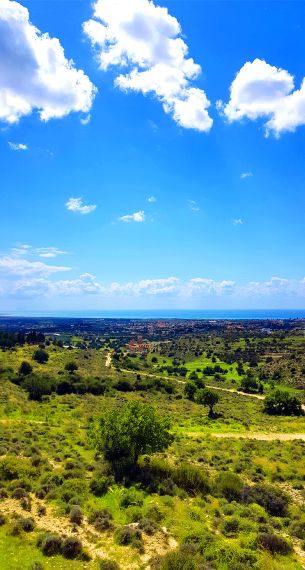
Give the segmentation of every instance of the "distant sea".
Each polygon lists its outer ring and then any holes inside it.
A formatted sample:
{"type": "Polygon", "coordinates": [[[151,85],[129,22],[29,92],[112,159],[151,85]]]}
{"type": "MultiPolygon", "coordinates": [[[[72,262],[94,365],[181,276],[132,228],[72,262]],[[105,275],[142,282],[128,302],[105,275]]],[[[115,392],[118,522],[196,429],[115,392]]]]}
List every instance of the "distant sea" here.
{"type": "Polygon", "coordinates": [[[305,309],[277,309],[245,310],[247,309],[231,310],[226,310],[104,310],[98,311],[94,310],[88,311],[36,311],[0,312],[0,317],[16,317],[35,318],[39,317],[44,318],[92,318],[131,319],[156,319],[160,320],[164,319],[219,320],[263,320],[286,319],[305,319],[305,309]]]}

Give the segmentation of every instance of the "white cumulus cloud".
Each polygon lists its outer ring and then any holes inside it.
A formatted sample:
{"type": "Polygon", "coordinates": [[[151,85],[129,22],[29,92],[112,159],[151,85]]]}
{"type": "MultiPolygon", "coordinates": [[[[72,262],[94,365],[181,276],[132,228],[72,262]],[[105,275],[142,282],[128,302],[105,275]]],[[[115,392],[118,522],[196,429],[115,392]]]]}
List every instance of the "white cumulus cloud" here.
{"type": "Polygon", "coordinates": [[[66,208],[70,211],[77,213],[79,213],[83,215],[91,213],[96,210],[97,205],[84,205],[82,200],[83,199],[79,197],[77,198],[73,198],[71,197],[66,203],[66,208]]]}
{"type": "Polygon", "coordinates": [[[142,210],[132,213],[133,214],[124,215],[118,218],[119,221],[126,222],[144,222],[146,219],[145,212],[142,210]]]}
{"type": "Polygon", "coordinates": [[[181,27],[176,18],[170,15],[167,8],[158,6],[149,0],[95,0],[93,18],[83,24],[84,30],[96,50],[100,68],[105,72],[111,65],[125,71],[115,78],[115,85],[126,91],[130,90],[153,95],[163,104],[164,111],[171,114],[180,126],[206,132],[211,129],[213,122],[208,112],[210,104],[203,90],[193,86],[193,82],[201,72],[201,68],[188,55],[188,47],[183,38],[181,27]]]}
{"type": "Polygon", "coordinates": [[[268,119],[264,124],[266,135],[272,132],[276,137],[286,131],[294,132],[298,126],[305,125],[305,78],[299,90],[294,88],[294,77],[286,70],[271,65],[263,60],[256,59],[252,62],[247,62],[238,72],[230,87],[230,100],[225,106],[222,102],[218,102],[218,107],[230,122],[236,121],[246,118],[251,120],[268,119]]]}
{"type": "Polygon", "coordinates": [[[64,50],[57,38],[51,38],[47,33],[43,33],[31,23],[28,10],[17,2],[9,0],[0,0],[0,120],[10,124],[15,123],[23,116],[28,115],[34,110],[38,110],[41,120],[46,121],[52,118],[60,118],[74,111],[88,112],[91,108],[96,89],[84,72],[75,68],[74,62],[65,57],[64,50]]]}

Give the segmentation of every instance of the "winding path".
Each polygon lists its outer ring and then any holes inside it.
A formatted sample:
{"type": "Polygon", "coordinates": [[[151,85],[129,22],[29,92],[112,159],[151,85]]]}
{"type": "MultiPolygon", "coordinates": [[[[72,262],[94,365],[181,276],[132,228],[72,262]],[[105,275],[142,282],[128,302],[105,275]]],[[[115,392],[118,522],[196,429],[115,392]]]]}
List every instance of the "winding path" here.
{"type": "Polygon", "coordinates": [[[305,433],[281,433],[247,432],[227,432],[229,433],[221,432],[185,432],[184,435],[191,437],[200,437],[208,435],[214,438],[223,439],[251,439],[261,441],[289,441],[300,440],[305,441],[305,433]]]}

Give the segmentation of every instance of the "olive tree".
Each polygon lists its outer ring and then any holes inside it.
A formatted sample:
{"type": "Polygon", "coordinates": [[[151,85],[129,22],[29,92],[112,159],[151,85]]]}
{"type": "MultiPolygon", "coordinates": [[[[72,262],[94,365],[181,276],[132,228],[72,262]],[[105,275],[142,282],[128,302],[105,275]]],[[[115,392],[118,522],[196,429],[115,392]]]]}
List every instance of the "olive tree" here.
{"type": "Polygon", "coordinates": [[[105,417],[100,418],[97,424],[93,424],[90,431],[97,447],[111,463],[131,464],[135,465],[140,455],[145,454],[150,454],[163,451],[172,443],[173,437],[169,431],[169,424],[167,420],[160,417],[152,406],[141,402],[136,401],[134,402],[129,402],[120,409],[115,409],[105,417]]]}
{"type": "Polygon", "coordinates": [[[214,407],[219,401],[219,395],[214,391],[210,389],[206,388],[207,389],[202,389],[197,391],[196,396],[196,402],[199,404],[209,407],[209,415],[212,416],[214,412],[214,407]]]}

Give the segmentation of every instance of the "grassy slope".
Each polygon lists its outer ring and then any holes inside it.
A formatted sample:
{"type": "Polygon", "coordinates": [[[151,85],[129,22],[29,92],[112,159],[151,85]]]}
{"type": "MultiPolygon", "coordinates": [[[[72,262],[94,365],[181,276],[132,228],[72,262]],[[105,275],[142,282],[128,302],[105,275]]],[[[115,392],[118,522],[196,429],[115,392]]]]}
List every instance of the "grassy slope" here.
{"type": "MultiPolygon", "coordinates": [[[[79,455],[84,462],[94,463],[94,452],[87,444],[85,431],[87,420],[91,414],[111,408],[120,400],[140,398],[157,406],[160,413],[170,417],[176,437],[175,443],[165,455],[172,462],[188,461],[204,467],[213,475],[228,468],[253,481],[268,481],[288,485],[290,491],[299,492],[302,501],[302,490],[305,477],[304,455],[305,443],[299,441],[283,443],[235,440],[217,440],[209,435],[212,431],[225,432],[265,431],[305,433],[305,418],[269,418],[262,413],[262,403],[238,394],[221,394],[221,401],[217,407],[219,417],[213,421],[208,418],[206,410],[191,402],[162,394],[111,394],[106,397],[82,396],[71,395],[62,397],[54,396],[44,403],[29,402],[23,391],[9,383],[2,383],[0,399],[0,435],[8,453],[12,450],[22,455],[30,442],[38,446],[42,454],[62,468],[64,457],[79,455]],[[195,438],[190,436],[193,431],[197,434],[195,438]],[[31,436],[25,436],[25,432],[31,432],[31,436]]],[[[164,516],[163,523],[178,542],[184,539],[186,533],[196,532],[204,524],[214,525],[215,513],[222,509],[218,498],[206,503],[197,497],[160,497],[156,495],[149,495],[144,497],[144,506],[153,500],[158,503],[164,516]]],[[[42,561],[45,568],[76,570],[80,568],[96,569],[97,561],[88,562],[66,561],[62,557],[44,558],[35,545],[36,535],[25,535],[21,538],[8,536],[6,526],[0,529],[0,550],[1,570],[16,570],[27,568],[36,561],[42,561]]],[[[129,523],[128,512],[121,509],[119,503],[123,490],[117,486],[100,499],[90,496],[85,508],[108,507],[112,511],[115,525],[129,523]]],[[[296,570],[302,567],[288,558],[273,559],[265,553],[261,559],[261,567],[273,570],[296,570]]],[[[40,368],[52,374],[63,368],[65,362],[72,359],[71,351],[56,348],[47,365],[40,368]]],[[[0,353],[2,365],[13,365],[15,371],[22,359],[28,359],[34,347],[28,350],[23,349],[10,353],[0,353]]],[[[79,362],[80,369],[87,370],[87,360],[95,367],[104,367],[105,355],[100,351],[85,360],[83,351],[75,352],[73,359],[79,362]]],[[[141,568],[141,562],[137,554],[127,549],[125,556],[125,567],[141,568]]],[[[112,544],[113,553],[121,560],[122,556],[120,549],[112,544]]],[[[53,503],[55,510],[62,514],[61,505],[55,499],[53,503]]]]}

